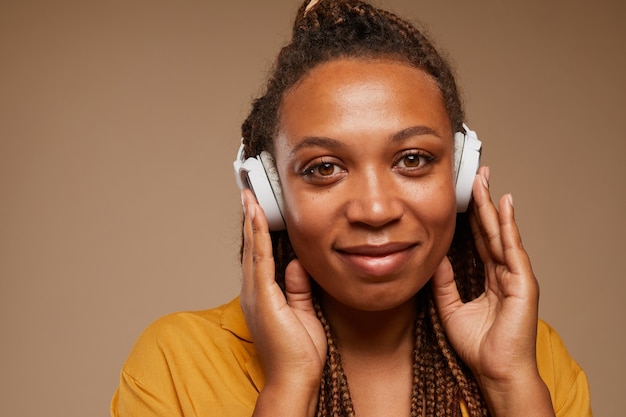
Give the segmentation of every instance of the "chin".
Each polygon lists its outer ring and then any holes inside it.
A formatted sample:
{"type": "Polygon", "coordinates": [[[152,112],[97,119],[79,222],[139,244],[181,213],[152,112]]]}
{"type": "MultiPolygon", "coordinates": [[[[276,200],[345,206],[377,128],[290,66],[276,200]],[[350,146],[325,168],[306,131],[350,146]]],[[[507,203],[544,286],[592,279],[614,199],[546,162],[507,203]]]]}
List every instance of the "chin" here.
{"type": "Polygon", "coordinates": [[[399,288],[380,284],[377,289],[375,284],[368,287],[355,293],[346,294],[342,294],[335,296],[326,291],[322,290],[322,297],[332,304],[344,306],[344,308],[367,312],[380,312],[393,310],[406,305],[408,303],[412,303],[415,297],[422,287],[416,288],[407,291],[405,286],[403,291],[398,291],[399,288]]]}

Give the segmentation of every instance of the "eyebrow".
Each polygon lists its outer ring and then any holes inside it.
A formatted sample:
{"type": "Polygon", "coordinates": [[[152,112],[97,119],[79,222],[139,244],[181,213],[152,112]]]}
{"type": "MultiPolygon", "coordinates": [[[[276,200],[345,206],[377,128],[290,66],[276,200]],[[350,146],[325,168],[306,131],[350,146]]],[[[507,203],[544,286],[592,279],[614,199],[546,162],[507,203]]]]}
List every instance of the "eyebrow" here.
{"type": "Polygon", "coordinates": [[[310,136],[305,136],[299,143],[294,146],[290,153],[292,155],[300,150],[305,148],[316,147],[321,147],[335,149],[341,148],[345,146],[341,141],[334,139],[326,137],[310,136]]]}
{"type": "Polygon", "coordinates": [[[409,127],[391,135],[390,140],[392,142],[399,142],[414,136],[428,135],[432,135],[437,137],[441,137],[436,131],[431,128],[427,126],[420,125],[409,127]]]}
{"type": "MultiPolygon", "coordinates": [[[[335,149],[343,148],[345,146],[343,142],[329,137],[313,136],[305,136],[299,143],[294,146],[290,153],[292,155],[302,149],[313,147],[321,147],[335,149]]],[[[400,142],[414,136],[427,135],[432,135],[437,137],[441,137],[437,132],[428,126],[419,125],[406,128],[389,136],[389,142],[400,142]]]]}

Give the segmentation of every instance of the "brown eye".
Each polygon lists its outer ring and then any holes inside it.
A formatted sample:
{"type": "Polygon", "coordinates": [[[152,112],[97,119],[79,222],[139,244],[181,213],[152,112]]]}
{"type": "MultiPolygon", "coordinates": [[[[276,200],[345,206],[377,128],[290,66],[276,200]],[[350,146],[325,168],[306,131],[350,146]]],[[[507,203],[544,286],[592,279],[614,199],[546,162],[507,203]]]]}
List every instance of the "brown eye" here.
{"type": "Polygon", "coordinates": [[[400,156],[396,164],[396,167],[405,170],[412,171],[416,170],[420,170],[426,167],[430,164],[434,162],[434,157],[430,154],[423,151],[416,150],[414,151],[409,151],[400,156]]]}
{"type": "Polygon", "coordinates": [[[323,163],[318,166],[317,169],[318,174],[322,176],[327,176],[331,175],[335,173],[336,166],[334,164],[328,163],[323,163]]]}
{"type": "Polygon", "coordinates": [[[313,183],[319,182],[321,183],[328,184],[329,181],[333,181],[337,179],[344,170],[340,165],[330,162],[322,162],[317,164],[312,165],[303,171],[302,174],[306,181],[313,183]]]}
{"type": "Polygon", "coordinates": [[[422,158],[420,155],[412,154],[413,155],[408,155],[404,156],[402,160],[404,167],[410,168],[414,168],[419,167],[422,163],[422,158]]]}

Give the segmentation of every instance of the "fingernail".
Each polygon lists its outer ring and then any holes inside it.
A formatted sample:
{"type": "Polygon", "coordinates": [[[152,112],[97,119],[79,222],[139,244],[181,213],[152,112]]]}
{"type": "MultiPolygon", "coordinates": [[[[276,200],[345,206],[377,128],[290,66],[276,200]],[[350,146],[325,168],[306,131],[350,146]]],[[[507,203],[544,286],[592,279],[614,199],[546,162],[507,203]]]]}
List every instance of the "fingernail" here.
{"type": "Polygon", "coordinates": [[[480,178],[482,183],[486,189],[489,189],[489,186],[487,178],[483,175],[481,175],[480,178]]]}
{"type": "Polygon", "coordinates": [[[245,209],[246,215],[246,216],[250,218],[251,221],[253,221],[255,217],[255,207],[252,205],[246,205],[245,209]]]}
{"type": "Polygon", "coordinates": [[[507,197],[508,200],[510,205],[513,207],[513,198],[512,194],[508,194],[507,197]]]}
{"type": "Polygon", "coordinates": [[[488,184],[490,181],[490,169],[487,165],[485,168],[485,177],[488,184]]]}

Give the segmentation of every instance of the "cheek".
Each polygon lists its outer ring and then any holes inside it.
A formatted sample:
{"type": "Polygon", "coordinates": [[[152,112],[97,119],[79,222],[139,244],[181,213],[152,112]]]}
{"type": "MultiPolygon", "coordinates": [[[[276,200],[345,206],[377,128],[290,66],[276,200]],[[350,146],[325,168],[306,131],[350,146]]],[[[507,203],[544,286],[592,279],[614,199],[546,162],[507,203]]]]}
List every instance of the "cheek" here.
{"type": "Polygon", "coordinates": [[[423,226],[428,229],[432,239],[442,246],[449,245],[455,230],[456,220],[456,202],[454,186],[451,181],[443,181],[439,184],[436,184],[425,193],[417,200],[413,202],[413,205],[417,218],[421,219],[423,226]]]}
{"type": "Polygon", "coordinates": [[[333,255],[333,249],[338,233],[349,233],[349,228],[342,213],[342,199],[331,192],[324,192],[314,195],[295,191],[285,198],[285,220],[290,241],[295,254],[306,271],[322,286],[328,276],[329,271],[334,271],[336,266],[333,255]]]}
{"type": "Polygon", "coordinates": [[[285,219],[289,230],[311,229],[311,224],[320,221],[320,210],[315,199],[310,198],[306,198],[298,193],[288,190],[288,193],[285,197],[284,204],[285,202],[285,219]]]}
{"type": "Polygon", "coordinates": [[[285,200],[285,218],[288,232],[292,245],[298,256],[304,255],[308,255],[316,250],[312,249],[323,244],[325,238],[332,227],[332,223],[337,217],[334,213],[333,208],[322,198],[307,196],[303,196],[297,193],[290,193],[285,200]]]}
{"type": "Polygon", "coordinates": [[[456,226],[456,218],[457,214],[456,207],[456,201],[453,193],[452,197],[445,206],[446,208],[440,211],[440,215],[433,221],[438,225],[439,240],[441,241],[442,249],[447,252],[452,241],[456,226]]]}

